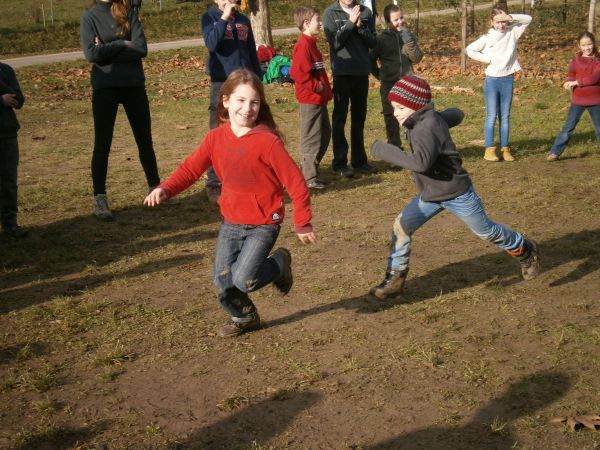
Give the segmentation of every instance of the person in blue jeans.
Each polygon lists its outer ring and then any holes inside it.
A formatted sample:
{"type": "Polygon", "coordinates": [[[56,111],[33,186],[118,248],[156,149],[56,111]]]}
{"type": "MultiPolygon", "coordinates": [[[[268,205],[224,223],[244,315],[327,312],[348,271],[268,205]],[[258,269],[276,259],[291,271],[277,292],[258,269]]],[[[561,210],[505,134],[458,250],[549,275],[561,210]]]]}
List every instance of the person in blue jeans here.
{"type": "Polygon", "coordinates": [[[509,146],[510,116],[513,95],[514,73],[521,70],[517,57],[517,47],[518,41],[532,20],[531,16],[523,14],[517,14],[509,15],[503,6],[499,4],[493,7],[491,13],[491,27],[488,32],[466,47],[465,52],[471,58],[488,65],[485,71],[484,90],[486,105],[486,112],[484,128],[485,144],[484,159],[490,161],[515,161],[509,146]],[[500,158],[496,152],[494,134],[496,118],[499,122],[500,158]]]}
{"type": "Polygon", "coordinates": [[[540,270],[539,250],[536,241],[525,239],[523,235],[489,219],[485,211],[481,200],[474,189],[468,173],[462,166],[462,160],[450,136],[449,128],[462,122],[463,112],[455,108],[437,113],[431,100],[431,89],[426,81],[412,75],[406,75],[395,84],[387,96],[394,110],[394,115],[404,130],[411,152],[404,152],[394,145],[376,141],[371,150],[373,157],[412,171],[418,193],[394,221],[391,247],[384,281],[371,289],[370,293],[379,299],[383,299],[401,294],[408,274],[412,235],[424,224],[443,210],[447,210],[463,221],[478,237],[498,246],[520,261],[523,279],[530,280],[537,276],[540,270]]]}
{"type": "Polygon", "coordinates": [[[580,51],[575,56],[570,63],[567,81],[562,85],[565,89],[572,92],[572,99],[566,120],[551,149],[547,157],[547,161],[556,161],[564,151],[583,113],[587,110],[593,122],[597,140],[600,144],[600,56],[596,47],[595,38],[592,33],[585,31],[579,35],[577,40],[580,51]]]}

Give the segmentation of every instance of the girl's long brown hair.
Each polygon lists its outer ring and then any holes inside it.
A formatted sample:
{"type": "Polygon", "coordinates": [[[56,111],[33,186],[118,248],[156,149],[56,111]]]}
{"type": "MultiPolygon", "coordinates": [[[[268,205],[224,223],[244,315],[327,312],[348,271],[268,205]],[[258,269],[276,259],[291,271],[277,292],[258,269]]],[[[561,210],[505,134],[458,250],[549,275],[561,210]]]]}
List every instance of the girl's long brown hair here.
{"type": "Polygon", "coordinates": [[[260,106],[256,122],[257,125],[262,124],[266,125],[275,134],[282,140],[285,140],[274,119],[272,113],[266,99],[262,82],[255,73],[247,69],[238,69],[231,73],[223,84],[219,96],[219,102],[217,108],[217,116],[219,124],[229,121],[228,109],[224,107],[223,100],[225,97],[229,98],[236,87],[242,84],[248,84],[259,94],[260,102],[260,106]]]}
{"type": "Polygon", "coordinates": [[[129,0],[113,0],[111,6],[111,12],[116,22],[118,30],[117,35],[121,37],[128,36],[130,30],[129,15],[130,7],[129,0]]]}

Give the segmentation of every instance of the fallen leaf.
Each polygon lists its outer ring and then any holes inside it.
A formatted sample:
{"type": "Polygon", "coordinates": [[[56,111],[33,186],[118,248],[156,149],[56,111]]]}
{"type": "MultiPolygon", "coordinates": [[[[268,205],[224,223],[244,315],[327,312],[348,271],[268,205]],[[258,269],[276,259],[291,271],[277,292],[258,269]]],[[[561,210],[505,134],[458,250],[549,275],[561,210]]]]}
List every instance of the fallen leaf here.
{"type": "Polygon", "coordinates": [[[178,130],[187,130],[189,127],[189,125],[176,125],[175,129],[176,128],[178,130]]]}
{"type": "Polygon", "coordinates": [[[581,415],[579,416],[558,417],[550,420],[550,423],[557,424],[566,423],[569,428],[573,431],[582,426],[592,430],[596,431],[596,427],[600,427],[600,416],[596,415],[581,415]]]}

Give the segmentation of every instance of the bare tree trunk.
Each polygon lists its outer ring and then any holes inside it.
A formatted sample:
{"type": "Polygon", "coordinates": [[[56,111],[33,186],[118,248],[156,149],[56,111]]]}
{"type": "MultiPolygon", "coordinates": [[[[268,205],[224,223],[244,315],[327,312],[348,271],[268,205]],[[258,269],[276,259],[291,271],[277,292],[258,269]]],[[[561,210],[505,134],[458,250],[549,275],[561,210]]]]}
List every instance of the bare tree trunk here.
{"type": "Polygon", "coordinates": [[[467,9],[468,0],[462,0],[461,9],[461,19],[460,17],[461,23],[461,73],[464,73],[466,70],[466,57],[465,52],[467,36],[467,27],[468,7],[467,9]]]}
{"type": "Polygon", "coordinates": [[[588,30],[590,33],[594,33],[595,29],[595,22],[596,4],[596,0],[590,0],[589,12],[588,19],[588,30]]]}
{"type": "Polygon", "coordinates": [[[474,35],[475,33],[475,9],[474,0],[469,0],[469,6],[468,27],[468,35],[474,35]]]}
{"type": "Polygon", "coordinates": [[[419,25],[420,5],[420,1],[418,0],[416,0],[415,5],[415,25],[414,29],[415,35],[417,38],[419,34],[419,25]]]}
{"type": "Polygon", "coordinates": [[[524,13],[525,11],[525,0],[521,0],[521,12],[524,13]]]}
{"type": "Polygon", "coordinates": [[[270,18],[268,4],[268,0],[249,0],[250,19],[255,39],[257,45],[265,45],[271,47],[273,46],[273,42],[271,30],[270,18]]]}

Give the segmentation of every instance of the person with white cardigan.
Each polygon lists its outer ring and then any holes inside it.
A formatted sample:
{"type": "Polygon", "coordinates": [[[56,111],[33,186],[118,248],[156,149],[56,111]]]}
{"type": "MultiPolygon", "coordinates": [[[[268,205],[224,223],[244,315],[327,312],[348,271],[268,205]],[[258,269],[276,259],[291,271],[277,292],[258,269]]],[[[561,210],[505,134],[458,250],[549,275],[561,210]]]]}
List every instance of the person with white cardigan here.
{"type": "Polygon", "coordinates": [[[484,159],[491,161],[514,161],[514,157],[511,153],[509,146],[510,114],[513,94],[514,80],[514,74],[522,69],[517,59],[517,44],[532,19],[531,15],[517,14],[510,15],[503,9],[497,5],[492,8],[490,31],[466,47],[465,52],[470,58],[488,65],[485,71],[484,90],[486,105],[486,114],[484,127],[485,143],[484,159]],[[499,121],[500,157],[497,153],[494,138],[494,131],[497,116],[499,121]]]}

